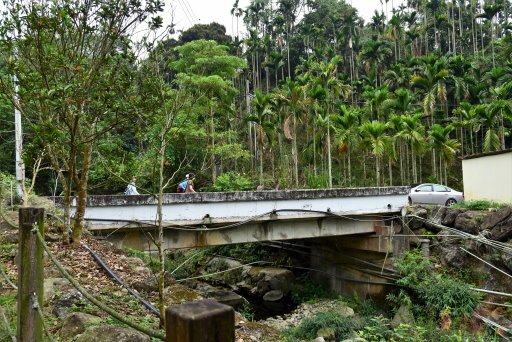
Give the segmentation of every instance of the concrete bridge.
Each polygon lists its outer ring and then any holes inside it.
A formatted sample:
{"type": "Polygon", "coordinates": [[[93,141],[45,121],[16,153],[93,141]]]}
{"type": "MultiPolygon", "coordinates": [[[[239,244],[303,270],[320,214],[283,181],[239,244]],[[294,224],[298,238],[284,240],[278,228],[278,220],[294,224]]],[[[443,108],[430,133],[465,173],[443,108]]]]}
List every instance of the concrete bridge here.
{"type": "MultiPolygon", "coordinates": [[[[342,189],[265,191],[171,194],[165,194],[162,209],[165,228],[165,248],[169,249],[267,241],[316,238],[380,233],[390,217],[400,215],[402,208],[407,202],[408,187],[383,187],[379,188],[346,188],[342,189]]],[[[148,234],[154,234],[156,225],[157,211],[156,198],[149,195],[123,196],[89,196],[85,217],[90,230],[96,234],[107,236],[113,242],[120,246],[141,249],[148,249],[148,234]]]]}
{"type": "MultiPolygon", "coordinates": [[[[294,250],[302,246],[309,251],[309,260],[306,266],[319,270],[314,276],[338,294],[352,295],[356,292],[361,296],[369,295],[378,299],[386,295],[389,279],[383,278],[382,271],[392,255],[410,247],[408,237],[394,235],[405,229],[401,223],[402,210],[407,203],[409,187],[382,187],[378,188],[353,188],[318,190],[253,191],[245,192],[165,194],[162,209],[164,221],[164,248],[171,249],[258,242],[289,244],[294,250]]],[[[85,218],[90,230],[96,235],[103,236],[118,246],[154,252],[156,246],[151,242],[157,235],[156,219],[157,207],[155,197],[147,195],[131,196],[118,195],[114,196],[89,196],[85,218]]]]}

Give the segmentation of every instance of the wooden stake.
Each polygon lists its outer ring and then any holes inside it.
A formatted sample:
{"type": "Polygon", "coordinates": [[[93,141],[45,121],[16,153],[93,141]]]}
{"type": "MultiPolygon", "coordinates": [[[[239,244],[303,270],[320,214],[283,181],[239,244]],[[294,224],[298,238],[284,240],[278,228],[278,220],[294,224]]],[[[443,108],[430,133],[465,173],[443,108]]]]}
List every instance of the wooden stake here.
{"type": "Polygon", "coordinates": [[[37,342],[42,341],[43,335],[43,328],[41,318],[36,311],[37,303],[33,303],[36,297],[41,305],[43,302],[43,249],[40,243],[37,242],[37,237],[31,231],[36,227],[44,237],[44,209],[40,208],[19,208],[19,250],[18,273],[18,306],[17,329],[17,338],[18,342],[37,342]]]}
{"type": "Polygon", "coordinates": [[[185,303],[167,308],[166,313],[166,342],[234,342],[235,338],[234,319],[234,311],[232,307],[214,301],[206,300],[185,303]]]}

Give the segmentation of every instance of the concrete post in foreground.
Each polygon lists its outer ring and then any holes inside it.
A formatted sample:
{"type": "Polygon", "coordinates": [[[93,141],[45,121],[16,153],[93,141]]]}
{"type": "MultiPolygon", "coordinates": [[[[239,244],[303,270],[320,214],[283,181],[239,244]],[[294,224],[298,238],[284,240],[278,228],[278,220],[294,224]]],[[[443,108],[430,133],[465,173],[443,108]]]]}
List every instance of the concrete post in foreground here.
{"type": "Polygon", "coordinates": [[[43,303],[43,247],[38,243],[36,235],[30,232],[35,226],[44,237],[44,209],[40,208],[19,208],[19,248],[18,275],[18,306],[17,329],[17,342],[37,342],[42,341],[43,333],[43,328],[41,319],[35,308],[38,303],[35,303],[36,297],[39,303],[43,303]]]}
{"type": "Polygon", "coordinates": [[[421,239],[419,240],[422,250],[423,256],[425,257],[429,257],[430,255],[430,240],[428,239],[421,239]]]}
{"type": "Polygon", "coordinates": [[[171,306],[166,309],[166,342],[234,342],[235,338],[234,315],[234,311],[232,307],[214,301],[206,300],[192,302],[171,306]]]}

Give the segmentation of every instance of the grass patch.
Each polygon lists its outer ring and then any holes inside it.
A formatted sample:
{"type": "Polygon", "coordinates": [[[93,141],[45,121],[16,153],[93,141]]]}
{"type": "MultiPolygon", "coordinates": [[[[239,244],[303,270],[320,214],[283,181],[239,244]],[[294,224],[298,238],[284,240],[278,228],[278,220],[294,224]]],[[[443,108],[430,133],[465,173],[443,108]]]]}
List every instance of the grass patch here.
{"type": "Polygon", "coordinates": [[[492,201],[482,200],[474,200],[472,201],[465,201],[458,203],[457,203],[451,207],[454,208],[463,208],[473,210],[486,210],[490,208],[503,208],[511,205],[509,204],[496,202],[492,201]]]}
{"type": "Polygon", "coordinates": [[[285,331],[284,334],[285,341],[290,342],[304,340],[311,340],[317,337],[317,332],[321,329],[328,329],[333,332],[337,341],[352,337],[355,331],[360,330],[364,326],[363,321],[354,317],[346,317],[340,316],[336,310],[332,310],[319,313],[312,317],[304,319],[298,326],[285,331]]]}
{"type": "MultiPolygon", "coordinates": [[[[17,291],[14,290],[6,293],[2,293],[0,297],[0,306],[4,311],[5,316],[9,323],[11,331],[16,335],[17,323],[17,291]]],[[[7,342],[8,341],[7,336],[9,336],[9,332],[2,318],[1,317],[0,326],[0,336],[5,336],[7,342]]]]}

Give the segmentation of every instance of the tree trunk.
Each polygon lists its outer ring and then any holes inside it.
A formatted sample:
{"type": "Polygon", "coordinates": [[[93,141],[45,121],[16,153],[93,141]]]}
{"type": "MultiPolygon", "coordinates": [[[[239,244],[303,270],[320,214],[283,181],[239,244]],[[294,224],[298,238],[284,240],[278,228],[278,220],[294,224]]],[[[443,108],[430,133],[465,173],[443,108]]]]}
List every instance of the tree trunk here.
{"type": "Polygon", "coordinates": [[[80,180],[76,185],[77,187],[77,205],[75,214],[72,234],[71,236],[74,244],[78,244],[80,242],[82,234],[84,217],[87,204],[87,187],[90,167],[91,165],[93,142],[84,143],[83,159],[80,180]]]}
{"type": "Polygon", "coordinates": [[[380,185],[380,168],[379,157],[375,156],[376,173],[376,177],[377,187],[381,186],[380,185]]]}
{"type": "Polygon", "coordinates": [[[159,259],[159,270],[157,279],[158,285],[158,306],[160,314],[160,325],[165,327],[165,302],[164,298],[165,280],[165,252],[163,246],[164,237],[163,216],[163,210],[164,176],[165,150],[167,145],[167,141],[165,137],[165,129],[161,137],[161,145],[159,153],[159,184],[157,200],[157,215],[158,237],[156,243],[159,259]]]}
{"type": "Polygon", "coordinates": [[[215,183],[216,177],[217,176],[215,152],[215,133],[214,116],[213,109],[214,108],[210,107],[210,115],[211,121],[210,125],[211,133],[211,154],[212,182],[215,183]]]}

